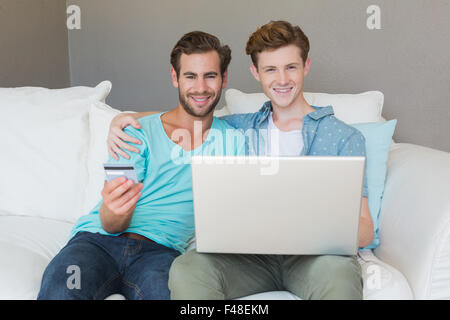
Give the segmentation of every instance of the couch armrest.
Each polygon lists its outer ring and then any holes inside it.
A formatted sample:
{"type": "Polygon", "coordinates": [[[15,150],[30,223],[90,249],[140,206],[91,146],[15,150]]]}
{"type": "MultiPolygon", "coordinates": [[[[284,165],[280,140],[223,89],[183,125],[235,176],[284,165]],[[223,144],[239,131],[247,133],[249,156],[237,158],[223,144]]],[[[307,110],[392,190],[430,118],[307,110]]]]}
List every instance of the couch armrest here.
{"type": "Polygon", "coordinates": [[[397,143],[391,149],[389,156],[386,182],[380,215],[380,246],[375,250],[375,254],[382,260],[392,265],[402,272],[408,280],[416,299],[450,299],[450,153],[411,144],[397,143]]]}

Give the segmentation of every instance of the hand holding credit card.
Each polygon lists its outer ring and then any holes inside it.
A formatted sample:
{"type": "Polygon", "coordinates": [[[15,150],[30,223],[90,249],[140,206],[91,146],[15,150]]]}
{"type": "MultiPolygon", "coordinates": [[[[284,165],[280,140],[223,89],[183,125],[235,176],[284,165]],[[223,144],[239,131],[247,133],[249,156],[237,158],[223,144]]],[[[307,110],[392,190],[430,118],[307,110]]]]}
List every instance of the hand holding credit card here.
{"type": "Polygon", "coordinates": [[[127,179],[128,180],[132,180],[137,185],[138,181],[136,173],[133,165],[127,164],[110,164],[106,163],[104,164],[103,164],[107,181],[109,182],[120,177],[126,177],[127,179]]]}
{"type": "Polygon", "coordinates": [[[99,212],[100,218],[102,222],[102,228],[109,233],[120,233],[127,229],[131,222],[131,218],[139,200],[142,195],[143,184],[138,181],[133,165],[125,164],[109,164],[104,164],[106,180],[101,194],[103,199],[99,212]]]}

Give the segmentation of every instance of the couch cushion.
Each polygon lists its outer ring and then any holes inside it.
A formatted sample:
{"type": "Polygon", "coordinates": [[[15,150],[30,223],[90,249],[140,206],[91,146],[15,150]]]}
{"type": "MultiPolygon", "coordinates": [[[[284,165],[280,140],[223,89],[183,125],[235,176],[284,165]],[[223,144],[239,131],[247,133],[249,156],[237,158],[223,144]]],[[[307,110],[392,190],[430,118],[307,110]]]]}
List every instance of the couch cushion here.
{"type": "Polygon", "coordinates": [[[365,170],[368,186],[368,203],[374,227],[374,239],[371,244],[366,247],[371,249],[375,248],[380,244],[379,235],[379,216],[384,190],[387,171],[387,161],[393,134],[398,120],[391,120],[384,122],[360,123],[351,125],[362,133],[365,138],[366,152],[366,166],[365,170]]]}
{"type": "Polygon", "coordinates": [[[8,169],[3,171],[0,181],[0,209],[10,214],[16,214],[57,219],[73,222],[83,214],[84,188],[87,183],[87,172],[86,163],[89,137],[88,126],[88,112],[91,102],[104,100],[110,91],[111,84],[108,80],[94,88],[78,87],[63,89],[52,89],[30,87],[18,88],[0,88],[0,107],[2,119],[0,149],[4,152],[0,158],[0,166],[8,169]]]}
{"type": "Polygon", "coordinates": [[[0,253],[2,257],[2,262],[0,265],[0,300],[9,299],[19,300],[26,299],[28,300],[36,298],[39,291],[42,275],[48,263],[47,259],[23,247],[11,243],[7,243],[0,241],[0,253]]]}
{"type": "Polygon", "coordinates": [[[85,199],[84,210],[87,215],[101,199],[101,191],[104,185],[105,175],[103,165],[108,159],[108,154],[106,142],[110,123],[115,116],[122,111],[113,108],[101,102],[96,102],[91,104],[89,111],[89,125],[90,139],[87,159],[88,179],[88,183],[85,189],[85,199]]]}
{"type": "Polygon", "coordinates": [[[269,292],[264,292],[255,294],[240,298],[234,300],[302,300],[300,298],[288,291],[271,291],[269,292]]]}
{"type": "Polygon", "coordinates": [[[358,262],[361,264],[364,287],[363,294],[365,300],[397,300],[395,299],[408,300],[414,298],[413,294],[408,282],[403,274],[393,267],[377,258],[371,250],[366,250],[358,252],[358,262]]]}
{"type": "Polygon", "coordinates": [[[0,241],[4,243],[9,243],[20,246],[43,257],[49,261],[64,247],[68,240],[73,224],[68,222],[38,217],[0,215],[0,241]]]}
{"type": "MultiPolygon", "coordinates": [[[[358,94],[340,94],[314,93],[304,92],[305,98],[309,104],[320,107],[331,105],[337,118],[349,124],[367,122],[378,122],[383,120],[381,116],[384,100],[384,94],[378,91],[370,91],[358,94]]],[[[225,94],[226,104],[228,109],[232,114],[241,113],[251,113],[256,112],[262,107],[263,103],[270,99],[263,93],[254,93],[248,94],[235,89],[228,89],[225,94]]]]}
{"type": "Polygon", "coordinates": [[[0,299],[36,299],[40,286],[42,276],[46,267],[51,260],[61,249],[66,243],[73,224],[56,220],[37,217],[17,216],[11,216],[1,215],[5,212],[0,212],[0,254],[1,258],[0,269],[0,299]]]}

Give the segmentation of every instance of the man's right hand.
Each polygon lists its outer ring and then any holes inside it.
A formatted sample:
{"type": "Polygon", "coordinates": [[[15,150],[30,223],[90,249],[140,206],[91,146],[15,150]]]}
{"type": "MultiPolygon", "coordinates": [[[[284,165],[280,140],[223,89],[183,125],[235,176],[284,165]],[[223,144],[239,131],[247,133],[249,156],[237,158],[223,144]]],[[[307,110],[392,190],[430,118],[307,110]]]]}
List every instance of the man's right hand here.
{"type": "Polygon", "coordinates": [[[134,182],[123,177],[120,177],[109,182],[105,182],[104,187],[101,193],[103,200],[102,206],[99,211],[103,229],[109,233],[118,233],[127,229],[131,220],[132,215],[136,207],[136,204],[140,197],[143,187],[143,183],[134,184],[134,182]]]}

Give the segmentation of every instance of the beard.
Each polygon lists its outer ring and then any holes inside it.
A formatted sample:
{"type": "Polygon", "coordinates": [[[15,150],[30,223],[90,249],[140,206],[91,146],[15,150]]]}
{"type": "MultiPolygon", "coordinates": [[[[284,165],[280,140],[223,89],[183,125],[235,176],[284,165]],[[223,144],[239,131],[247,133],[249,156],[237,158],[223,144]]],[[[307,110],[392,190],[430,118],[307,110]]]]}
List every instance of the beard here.
{"type": "Polygon", "coordinates": [[[213,111],[218,103],[220,99],[221,95],[221,89],[218,93],[218,94],[215,99],[211,102],[209,106],[205,106],[205,110],[199,111],[201,112],[196,112],[194,108],[188,103],[189,96],[194,95],[204,96],[209,95],[207,96],[212,96],[211,94],[207,92],[199,94],[195,93],[188,96],[183,95],[179,89],[179,100],[185,111],[189,114],[195,117],[203,117],[207,115],[213,111]]]}

